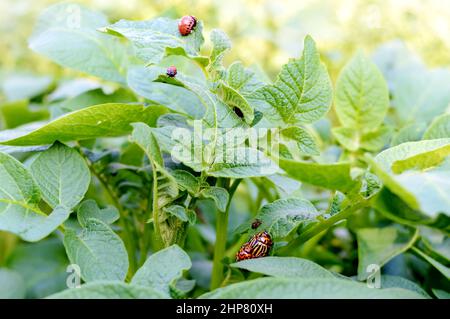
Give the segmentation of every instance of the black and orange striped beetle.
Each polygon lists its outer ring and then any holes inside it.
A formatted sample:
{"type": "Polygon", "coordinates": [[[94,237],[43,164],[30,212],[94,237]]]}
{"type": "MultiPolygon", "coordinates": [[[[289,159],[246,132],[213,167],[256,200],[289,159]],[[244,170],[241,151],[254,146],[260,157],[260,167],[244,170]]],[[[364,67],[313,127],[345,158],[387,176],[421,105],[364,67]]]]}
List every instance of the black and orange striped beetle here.
{"type": "Polygon", "coordinates": [[[251,237],[249,241],[242,245],[240,249],[236,255],[236,260],[239,261],[247,259],[251,259],[255,258],[264,257],[268,255],[273,245],[273,242],[270,235],[267,231],[261,231],[251,237]]]}
{"type": "Polygon", "coordinates": [[[193,16],[183,16],[180,20],[178,24],[178,28],[180,33],[182,36],[186,36],[190,34],[193,30],[195,27],[197,23],[197,19],[193,16]]]}
{"type": "Polygon", "coordinates": [[[273,245],[273,242],[270,235],[267,231],[261,231],[256,234],[250,239],[249,244],[252,246],[253,250],[252,252],[253,258],[263,257],[268,255],[273,245]]]}
{"type": "Polygon", "coordinates": [[[247,242],[246,243],[242,245],[239,251],[237,252],[236,257],[236,261],[240,261],[242,260],[254,258],[252,256],[252,251],[253,249],[251,245],[247,242]]]}

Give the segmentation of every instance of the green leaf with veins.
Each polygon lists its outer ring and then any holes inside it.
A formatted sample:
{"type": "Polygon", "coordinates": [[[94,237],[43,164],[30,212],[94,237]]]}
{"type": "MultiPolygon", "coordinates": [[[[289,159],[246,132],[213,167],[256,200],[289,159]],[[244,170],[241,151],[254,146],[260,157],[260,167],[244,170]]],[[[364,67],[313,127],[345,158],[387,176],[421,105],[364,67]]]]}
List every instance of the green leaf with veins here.
{"type": "Polygon", "coordinates": [[[317,163],[301,161],[297,161],[281,158],[278,160],[280,168],[284,170],[290,177],[305,183],[333,190],[339,190],[343,192],[347,192],[359,183],[351,178],[350,171],[350,163],[317,163]]]}
{"type": "Polygon", "coordinates": [[[333,278],[260,278],[259,279],[251,280],[230,285],[213,291],[200,296],[201,299],[229,299],[247,298],[258,299],[262,298],[283,299],[300,299],[298,298],[315,299],[331,298],[336,299],[372,299],[376,298],[385,299],[420,299],[424,298],[421,294],[408,290],[399,288],[377,289],[368,288],[366,284],[355,282],[351,280],[346,280],[333,278]]]}
{"type": "Polygon", "coordinates": [[[187,89],[181,86],[177,86],[162,82],[155,82],[158,76],[166,74],[163,68],[153,66],[151,67],[136,66],[130,68],[127,75],[127,82],[131,89],[138,94],[154,103],[157,103],[177,112],[187,115],[195,119],[201,119],[205,113],[205,107],[194,93],[187,89]]]}
{"type": "Polygon", "coordinates": [[[257,75],[251,69],[245,68],[242,62],[238,61],[233,63],[228,67],[227,72],[227,76],[226,81],[228,85],[240,93],[244,96],[249,96],[253,92],[263,87],[265,83],[259,79],[257,75]]]}
{"type": "Polygon", "coordinates": [[[82,202],[77,211],[77,217],[79,222],[82,227],[86,226],[88,219],[93,218],[100,220],[106,224],[111,224],[118,220],[120,216],[119,212],[116,207],[110,205],[102,209],[99,208],[95,200],[90,199],[82,202]]]}
{"type": "Polygon", "coordinates": [[[320,153],[316,144],[315,140],[308,132],[308,131],[301,127],[291,126],[280,130],[281,140],[287,142],[287,143],[291,142],[295,143],[296,146],[301,153],[307,155],[319,155],[320,153]]]}
{"type": "Polygon", "coordinates": [[[52,295],[46,298],[53,299],[160,299],[165,297],[164,295],[152,288],[129,284],[119,281],[99,281],[83,284],[80,288],[74,289],[67,289],[52,295]]]}
{"type": "Polygon", "coordinates": [[[192,265],[190,258],[179,246],[174,245],[157,252],[149,257],[141,268],[137,271],[130,284],[149,287],[162,294],[166,298],[170,297],[170,283],[182,277],[183,272],[190,269],[192,265]]]}
{"type": "Polygon", "coordinates": [[[88,9],[82,5],[70,3],[59,3],[48,8],[40,15],[32,35],[29,40],[29,45],[32,50],[49,58],[60,65],[100,77],[105,80],[125,83],[125,75],[127,64],[126,48],[117,40],[95,30],[108,24],[107,18],[102,14],[88,9]]]}
{"type": "Polygon", "coordinates": [[[262,258],[244,260],[230,265],[231,267],[248,270],[249,271],[274,277],[285,278],[336,278],[333,274],[319,265],[309,260],[295,257],[281,257],[269,256],[262,258]]]}
{"type": "Polygon", "coordinates": [[[260,151],[255,149],[244,147],[238,147],[225,150],[223,153],[217,153],[213,163],[207,171],[209,175],[217,177],[240,178],[253,177],[271,175],[279,171],[278,167],[272,160],[268,158],[260,151]]]}
{"type": "Polygon", "coordinates": [[[199,195],[203,198],[207,198],[211,199],[215,202],[216,206],[221,212],[225,212],[229,199],[229,195],[227,190],[223,188],[214,186],[210,186],[202,190],[199,195]]]}
{"type": "Polygon", "coordinates": [[[332,97],[332,93],[331,82],[325,66],[321,62],[313,40],[309,35],[304,39],[304,48],[302,57],[299,59],[291,59],[288,63],[284,65],[274,85],[267,85],[257,90],[249,96],[249,103],[253,106],[255,110],[261,111],[268,120],[279,125],[297,125],[303,123],[311,123],[317,120],[327,113],[331,105],[332,97]]]}
{"type": "Polygon", "coordinates": [[[26,132],[24,135],[0,142],[0,144],[23,146],[52,144],[56,141],[65,142],[70,141],[91,139],[101,137],[115,137],[125,135],[131,132],[132,128],[130,124],[134,122],[143,122],[149,125],[155,126],[158,117],[166,112],[165,108],[161,106],[153,105],[145,107],[141,104],[131,104],[110,103],[93,106],[69,113],[46,124],[30,132],[26,132]]]}
{"type": "Polygon", "coordinates": [[[41,189],[44,200],[52,207],[59,205],[65,206],[70,209],[76,206],[83,198],[88,189],[91,180],[90,171],[85,161],[77,151],[63,144],[56,142],[53,146],[38,155],[30,167],[31,172],[37,184],[41,189]]]}
{"type": "MultiPolygon", "coordinates": [[[[261,221],[261,225],[259,228],[268,231],[274,239],[284,238],[288,236],[298,228],[303,222],[308,221],[315,220],[319,213],[313,205],[307,200],[295,198],[288,198],[286,199],[280,199],[268,204],[264,205],[255,217],[257,219],[261,221]]],[[[247,223],[246,230],[251,230],[251,223],[247,223]]]]}
{"type": "Polygon", "coordinates": [[[389,98],[387,85],[381,73],[373,62],[364,56],[362,52],[358,52],[348,64],[344,67],[339,76],[336,83],[336,94],[335,98],[336,112],[340,122],[345,127],[350,127],[361,133],[370,132],[377,129],[383,121],[389,106],[389,98]]]}
{"type": "Polygon", "coordinates": [[[182,49],[182,51],[179,50],[175,53],[180,53],[184,51],[184,56],[197,56],[201,46],[204,41],[202,33],[203,25],[201,21],[197,21],[197,24],[192,33],[186,36],[182,36],[178,29],[178,20],[162,17],[150,20],[138,21],[121,20],[113,24],[106,27],[102,30],[112,35],[122,36],[128,39],[134,46],[136,56],[148,64],[158,64],[167,53],[165,48],[178,49],[182,49]]]}
{"type": "Polygon", "coordinates": [[[391,288],[401,288],[413,291],[418,293],[422,295],[427,298],[431,298],[425,290],[421,288],[418,284],[405,278],[399,276],[387,275],[382,275],[380,280],[382,289],[391,288]]]}
{"type": "Polygon", "coordinates": [[[251,124],[254,119],[254,112],[252,108],[248,103],[246,99],[237,91],[223,82],[219,83],[219,93],[223,101],[232,109],[236,107],[242,112],[244,119],[247,124],[251,124]]]}
{"type": "Polygon", "coordinates": [[[230,40],[226,33],[218,29],[213,29],[210,34],[210,38],[213,45],[213,48],[210,57],[211,62],[210,67],[211,70],[218,70],[222,68],[222,63],[225,53],[230,50],[232,45],[230,40]]]}
{"type": "Polygon", "coordinates": [[[342,146],[350,151],[356,151],[359,149],[361,149],[374,152],[379,150],[388,143],[392,130],[387,127],[380,127],[374,131],[369,132],[361,134],[355,129],[351,127],[338,127],[331,130],[333,134],[337,140],[342,146]]]}
{"type": "Polygon", "coordinates": [[[79,265],[81,272],[81,276],[85,282],[89,282],[103,280],[124,280],[128,271],[129,266],[127,253],[124,245],[120,237],[111,230],[109,226],[97,219],[93,218],[89,218],[85,222],[84,228],[78,233],[70,228],[66,229],[64,237],[64,244],[68,256],[71,263],[79,265]]]}
{"type": "Polygon", "coordinates": [[[165,208],[164,206],[163,211],[170,215],[174,216],[184,222],[186,222],[189,220],[185,207],[178,205],[171,205],[166,207],[165,208]]]}
{"type": "Polygon", "coordinates": [[[42,239],[47,236],[52,232],[68,218],[70,214],[70,210],[63,206],[56,206],[51,214],[48,216],[37,207],[40,200],[40,192],[38,187],[30,174],[20,162],[10,156],[0,152],[0,179],[2,182],[0,186],[0,230],[11,232],[17,235],[25,241],[37,241],[42,239]]]}
{"type": "Polygon", "coordinates": [[[195,195],[199,192],[200,188],[200,181],[193,175],[187,171],[183,170],[174,170],[176,171],[171,171],[170,173],[175,179],[177,183],[179,188],[182,190],[187,190],[191,195],[195,195]]]}

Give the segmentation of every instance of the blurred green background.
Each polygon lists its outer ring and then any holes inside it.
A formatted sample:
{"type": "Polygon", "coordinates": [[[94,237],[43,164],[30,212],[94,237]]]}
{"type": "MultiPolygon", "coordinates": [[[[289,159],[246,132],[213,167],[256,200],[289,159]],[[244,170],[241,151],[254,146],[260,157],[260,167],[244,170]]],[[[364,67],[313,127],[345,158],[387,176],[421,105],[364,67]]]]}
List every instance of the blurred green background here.
{"type": "MultiPolygon", "coordinates": [[[[428,66],[448,66],[450,62],[450,1],[440,0],[290,0],[194,0],[114,0],[97,0],[91,1],[81,0],[75,1],[104,12],[109,16],[112,22],[121,18],[132,19],[148,19],[158,16],[178,17],[187,14],[194,15],[205,22],[206,34],[213,28],[220,28],[227,32],[233,41],[233,52],[227,56],[228,61],[239,59],[248,65],[256,64],[260,66],[273,78],[280,66],[290,57],[299,57],[302,47],[303,37],[310,33],[317,42],[333,78],[352,53],[358,48],[364,48],[369,54],[382,43],[399,39],[420,55],[428,66]]],[[[3,75],[20,70],[36,73],[61,75],[62,69],[51,62],[28,49],[27,41],[37,17],[46,7],[59,1],[47,0],[1,0],[0,5],[0,31],[2,35],[0,43],[0,68],[3,75]]]]}

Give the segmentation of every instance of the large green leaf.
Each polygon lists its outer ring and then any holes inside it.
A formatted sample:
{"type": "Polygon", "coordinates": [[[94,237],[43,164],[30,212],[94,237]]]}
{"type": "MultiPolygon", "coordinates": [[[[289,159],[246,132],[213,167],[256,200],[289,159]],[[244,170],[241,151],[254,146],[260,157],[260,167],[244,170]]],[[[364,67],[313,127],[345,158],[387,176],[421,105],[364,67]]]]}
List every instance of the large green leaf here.
{"type": "Polygon", "coordinates": [[[170,172],[170,173],[175,179],[177,183],[179,188],[182,190],[187,190],[191,195],[195,195],[196,196],[200,189],[200,183],[199,179],[187,171],[183,170],[179,169],[181,170],[175,170],[170,172]]]}
{"type": "MultiPolygon", "coordinates": [[[[259,228],[268,231],[273,238],[283,238],[287,236],[297,229],[303,221],[314,220],[319,214],[315,207],[308,201],[304,199],[292,198],[280,199],[263,206],[255,218],[261,221],[261,225],[259,228]]],[[[252,225],[248,225],[248,230],[252,225]]]]}
{"type": "Polygon", "coordinates": [[[301,153],[301,154],[312,155],[319,155],[320,153],[317,147],[315,140],[308,131],[303,128],[295,126],[291,126],[281,130],[280,133],[282,141],[289,143],[289,142],[293,142],[301,153]]]}
{"type": "Polygon", "coordinates": [[[130,103],[137,102],[136,96],[130,91],[126,89],[121,88],[111,93],[105,93],[105,90],[101,88],[96,88],[65,99],[57,102],[55,102],[50,105],[51,113],[51,118],[54,119],[59,117],[66,113],[75,111],[91,106],[100,104],[111,103],[130,103]]]}
{"type": "Polygon", "coordinates": [[[333,128],[332,132],[335,137],[340,144],[345,148],[351,151],[356,151],[360,149],[373,152],[379,150],[388,143],[391,133],[391,129],[384,127],[380,127],[373,131],[362,134],[352,127],[336,127],[338,128],[333,128]]]}
{"type": "Polygon", "coordinates": [[[49,58],[62,66],[71,68],[109,80],[124,83],[124,76],[127,63],[126,49],[118,40],[101,33],[95,30],[108,24],[107,18],[102,14],[88,9],[78,4],[60,3],[47,8],[40,16],[33,33],[29,40],[29,45],[32,50],[49,58]]]}
{"type": "Polygon", "coordinates": [[[68,218],[70,214],[70,210],[62,206],[56,206],[53,212],[48,216],[38,208],[40,197],[39,189],[30,174],[21,163],[10,156],[0,152],[0,180],[2,181],[0,185],[0,230],[8,231],[16,234],[26,241],[37,241],[47,236],[52,232],[68,218]]]}
{"type": "Polygon", "coordinates": [[[444,68],[436,69],[428,69],[424,66],[418,67],[409,67],[399,71],[392,82],[392,104],[396,113],[396,118],[400,125],[412,123],[428,123],[433,120],[436,116],[441,115],[447,108],[450,102],[450,91],[448,87],[450,80],[450,74],[449,70],[444,68]]]}
{"type": "Polygon", "coordinates": [[[161,299],[166,297],[164,295],[148,287],[127,284],[119,281],[101,281],[84,284],[79,288],[68,289],[50,296],[47,298],[52,299],[161,299]]]}
{"type": "Polygon", "coordinates": [[[388,299],[420,299],[424,297],[417,293],[407,290],[399,288],[379,289],[368,288],[365,284],[360,283],[349,280],[325,278],[259,278],[259,279],[247,281],[230,285],[226,287],[217,289],[200,297],[206,299],[241,299],[245,298],[250,299],[278,299],[282,298],[289,299],[325,299],[329,298],[338,299],[371,299],[375,298],[388,299]]]}
{"type": "Polygon", "coordinates": [[[260,151],[252,148],[242,147],[238,147],[225,150],[224,154],[217,154],[211,166],[208,171],[208,174],[217,177],[240,178],[253,177],[271,175],[279,171],[278,166],[273,161],[268,158],[260,151]]]}
{"type": "Polygon", "coordinates": [[[448,182],[450,175],[450,162],[449,158],[450,150],[450,139],[438,139],[432,140],[405,143],[386,150],[377,155],[371,162],[373,169],[381,179],[386,187],[408,204],[411,208],[420,210],[432,217],[442,212],[449,212],[449,200],[446,194],[450,192],[450,185],[448,182]]]}
{"type": "Polygon", "coordinates": [[[178,20],[162,17],[151,20],[137,21],[121,20],[111,25],[107,26],[104,30],[110,34],[123,36],[132,42],[137,56],[139,58],[148,64],[156,64],[160,62],[165,55],[167,48],[181,48],[185,55],[190,56],[197,56],[200,48],[204,41],[202,33],[203,26],[201,21],[197,21],[197,24],[192,33],[187,36],[182,36],[178,29],[178,20]]]}
{"type": "Polygon", "coordinates": [[[25,297],[26,289],[25,283],[23,279],[20,274],[14,271],[4,268],[0,268],[0,299],[21,299],[25,297]]]}
{"type": "Polygon", "coordinates": [[[431,139],[450,138],[450,114],[443,114],[435,119],[428,128],[425,132],[423,138],[429,140],[427,139],[431,139]]]}
{"type": "Polygon", "coordinates": [[[304,48],[302,57],[299,59],[291,59],[282,69],[274,85],[268,85],[255,91],[249,98],[250,103],[254,106],[255,110],[263,112],[264,116],[272,122],[281,125],[285,124],[290,125],[295,125],[303,123],[310,123],[315,121],[322,117],[329,109],[332,99],[332,92],[331,83],[326,68],[321,62],[313,40],[309,35],[304,39],[304,48]]]}
{"type": "Polygon", "coordinates": [[[279,163],[280,167],[291,177],[302,182],[321,187],[334,190],[338,190],[345,192],[357,185],[357,182],[352,179],[350,173],[350,163],[317,163],[300,161],[296,161],[288,159],[280,158],[279,163]]]}
{"type": "Polygon", "coordinates": [[[249,96],[253,92],[263,87],[265,84],[251,69],[245,68],[242,62],[238,61],[233,63],[228,67],[226,80],[229,86],[236,90],[245,96],[249,96]]]}
{"type": "Polygon", "coordinates": [[[358,280],[365,280],[371,274],[368,270],[368,266],[374,264],[381,268],[385,264],[394,257],[404,252],[413,245],[418,236],[417,229],[414,229],[401,226],[388,226],[390,227],[376,228],[364,228],[356,230],[358,245],[358,257],[359,262],[358,267],[358,280]]]}
{"type": "Polygon", "coordinates": [[[83,229],[78,233],[74,230],[68,228],[65,233],[64,240],[64,244],[68,257],[72,264],[76,264],[80,267],[82,279],[87,282],[102,280],[124,280],[128,270],[128,256],[124,245],[120,237],[111,230],[109,226],[97,219],[92,218],[87,220],[83,229]]]}
{"type": "Polygon", "coordinates": [[[341,124],[345,127],[350,127],[355,129],[360,132],[369,132],[376,129],[383,121],[389,106],[389,102],[388,89],[381,73],[376,66],[360,52],[343,68],[336,82],[336,95],[335,99],[336,111],[341,124]]]}
{"type": "Polygon", "coordinates": [[[30,168],[32,174],[37,184],[41,190],[44,199],[52,208],[61,205],[70,208],[75,207],[83,198],[89,186],[91,178],[89,169],[85,161],[77,151],[63,144],[57,142],[52,147],[38,155],[38,156],[33,162],[30,168]]]}
{"type": "Polygon", "coordinates": [[[134,285],[139,285],[149,287],[166,297],[166,298],[170,296],[170,284],[175,280],[180,279],[184,271],[190,269],[192,265],[190,258],[179,246],[174,245],[157,252],[150,256],[145,263],[136,273],[131,282],[134,285]]]}
{"type": "Polygon", "coordinates": [[[101,137],[112,137],[128,134],[131,130],[130,123],[137,122],[143,122],[154,126],[158,117],[165,112],[164,108],[154,105],[145,107],[140,104],[125,104],[107,103],[93,106],[67,114],[37,129],[22,136],[17,137],[1,142],[1,144],[22,146],[50,144],[58,140],[62,142],[66,141],[90,139],[101,137]]]}
{"type": "Polygon", "coordinates": [[[183,87],[162,82],[154,82],[159,76],[165,74],[165,71],[161,68],[153,66],[151,67],[136,66],[131,68],[128,72],[127,77],[127,82],[132,90],[141,96],[153,102],[164,106],[174,111],[182,113],[199,120],[205,113],[205,107],[194,93],[183,87]]]}
{"type": "Polygon", "coordinates": [[[245,260],[232,264],[231,267],[243,269],[253,272],[275,277],[288,278],[336,278],[333,274],[312,261],[305,259],[293,257],[280,257],[270,256],[268,257],[245,260]]]}
{"type": "Polygon", "coordinates": [[[430,297],[420,286],[420,285],[414,282],[402,277],[389,275],[383,275],[382,274],[380,284],[381,282],[381,288],[385,289],[386,288],[401,288],[413,291],[418,293],[422,295],[427,298],[431,298],[430,297]]]}
{"type": "Polygon", "coordinates": [[[226,189],[219,187],[212,186],[206,188],[201,191],[200,196],[204,198],[208,198],[214,200],[215,204],[219,211],[224,212],[225,212],[227,205],[229,201],[229,195],[226,189]]]}

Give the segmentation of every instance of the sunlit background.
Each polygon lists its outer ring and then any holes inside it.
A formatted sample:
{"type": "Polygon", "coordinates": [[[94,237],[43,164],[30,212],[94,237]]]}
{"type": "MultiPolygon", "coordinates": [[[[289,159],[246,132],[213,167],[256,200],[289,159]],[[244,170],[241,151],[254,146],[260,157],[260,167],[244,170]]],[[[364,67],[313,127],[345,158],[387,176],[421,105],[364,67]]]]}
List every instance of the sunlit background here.
{"type": "MultiPolygon", "coordinates": [[[[95,0],[91,1],[81,0],[77,2],[102,11],[109,16],[112,22],[120,18],[133,19],[149,19],[156,16],[178,17],[187,14],[194,15],[205,22],[206,34],[213,28],[221,28],[229,34],[233,42],[233,52],[227,57],[229,62],[239,59],[248,65],[256,64],[261,66],[272,78],[289,57],[298,57],[302,48],[303,37],[307,34],[311,34],[318,44],[333,77],[353,52],[360,48],[371,54],[380,44],[396,40],[404,42],[408,48],[418,53],[428,66],[448,66],[450,62],[450,1],[440,0],[292,0],[177,0],[173,1],[161,0],[95,0]]],[[[40,73],[48,73],[49,68],[57,74],[61,71],[57,66],[28,49],[27,40],[39,13],[48,6],[59,1],[47,0],[1,0],[0,5],[0,31],[2,35],[0,43],[0,61],[2,74],[19,70],[40,73]]]]}

